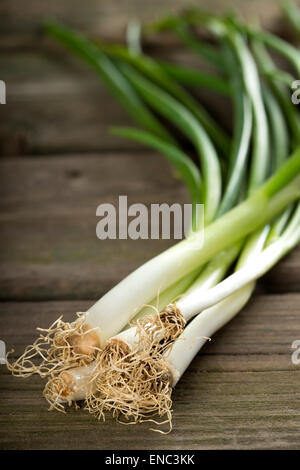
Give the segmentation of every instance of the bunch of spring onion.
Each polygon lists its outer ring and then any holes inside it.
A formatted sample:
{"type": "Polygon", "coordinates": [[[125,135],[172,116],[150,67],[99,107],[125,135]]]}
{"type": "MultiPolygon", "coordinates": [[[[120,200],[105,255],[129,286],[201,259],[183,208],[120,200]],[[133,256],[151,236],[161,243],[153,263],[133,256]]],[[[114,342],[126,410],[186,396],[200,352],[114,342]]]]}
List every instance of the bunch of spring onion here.
{"type": "Polygon", "coordinates": [[[191,234],[187,238],[146,263],[123,280],[70,324],[60,318],[31,345],[18,360],[8,366],[14,374],[24,376],[36,373],[48,378],[44,393],[52,408],[64,410],[65,404],[85,400],[86,408],[100,419],[110,410],[117,419],[133,422],[152,420],[156,414],[171,425],[172,389],[206,340],[241,310],[253,292],[255,282],[300,241],[300,123],[298,111],[289,98],[288,81],[294,76],[277,68],[269,52],[270,47],[290,62],[296,75],[300,67],[300,53],[296,48],[268,32],[245,25],[236,17],[219,18],[193,9],[180,16],[165,18],[150,29],[172,29],[187,46],[213,64],[217,72],[213,75],[155,60],[143,53],[136,31],[128,30],[128,48],[90,40],[61,25],[53,23],[47,25],[47,31],[89,64],[129,113],[139,128],[114,128],[114,134],[141,142],[157,150],[173,164],[189,191],[194,208],[191,234]],[[230,137],[187,89],[190,85],[205,88],[226,95],[233,105],[233,131],[230,137]],[[200,162],[196,165],[168,124],[178,129],[191,143],[200,162]],[[201,42],[194,33],[192,27],[200,24],[215,36],[214,46],[201,42]],[[203,244],[201,231],[197,229],[197,203],[204,203],[205,227],[203,244]]]}

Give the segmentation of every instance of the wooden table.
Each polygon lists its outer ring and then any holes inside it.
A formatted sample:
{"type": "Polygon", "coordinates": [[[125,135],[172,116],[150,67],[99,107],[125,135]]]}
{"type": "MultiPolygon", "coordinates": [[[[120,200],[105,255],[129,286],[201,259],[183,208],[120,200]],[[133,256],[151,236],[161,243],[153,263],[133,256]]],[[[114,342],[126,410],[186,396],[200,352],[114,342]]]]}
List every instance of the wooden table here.
{"type": "MultiPolygon", "coordinates": [[[[79,28],[110,37],[120,33],[128,16],[134,14],[150,20],[169,8],[175,9],[189,2],[183,1],[150,2],[125,2],[91,1],[88,10],[80,1],[66,2],[55,0],[50,2],[3,0],[1,4],[0,62],[1,78],[7,82],[7,104],[1,107],[0,137],[1,161],[0,202],[1,206],[0,261],[0,339],[4,340],[8,349],[15,347],[15,357],[35,338],[35,326],[45,327],[61,314],[70,321],[76,311],[84,311],[99,297],[132,270],[173,243],[168,241],[101,241],[96,238],[96,207],[103,202],[117,202],[118,195],[128,195],[128,202],[154,203],[188,201],[187,194],[167,163],[158,155],[110,135],[107,130],[108,125],[128,123],[127,117],[90,72],[40,33],[40,24],[49,12],[79,28]]],[[[105,423],[98,422],[82,409],[78,411],[69,410],[66,415],[49,411],[41,393],[44,385],[39,378],[18,379],[12,376],[0,365],[0,449],[294,449],[300,447],[300,365],[292,365],[292,342],[300,339],[300,251],[299,247],[259,282],[256,293],[241,314],[213,338],[195,359],[174,391],[174,431],[165,436],[149,431],[149,424],[123,427],[108,416],[105,423]]],[[[170,43],[160,48],[160,53],[187,61],[191,60],[170,43]]],[[[261,8],[265,20],[270,23],[278,17],[274,2],[265,2],[266,8],[261,8]]],[[[250,16],[262,2],[254,1],[245,9],[250,16]]],[[[217,8],[222,2],[214,1],[212,7],[217,8]]]]}

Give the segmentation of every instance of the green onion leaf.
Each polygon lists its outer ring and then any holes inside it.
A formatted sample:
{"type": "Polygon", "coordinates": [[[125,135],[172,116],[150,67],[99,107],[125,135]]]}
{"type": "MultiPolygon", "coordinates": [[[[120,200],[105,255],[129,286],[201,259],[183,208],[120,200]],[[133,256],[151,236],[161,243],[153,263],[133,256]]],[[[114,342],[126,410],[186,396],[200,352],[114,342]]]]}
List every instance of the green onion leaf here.
{"type": "Polygon", "coordinates": [[[98,43],[98,47],[110,56],[130,64],[140,72],[160,86],[186,106],[197,118],[204,127],[219,149],[227,157],[229,149],[229,139],[223,130],[204,108],[183,88],[175,81],[166,72],[160,64],[149,57],[143,54],[137,56],[132,54],[125,48],[121,46],[98,43]]]}
{"type": "Polygon", "coordinates": [[[167,93],[148,80],[127,64],[122,64],[121,69],[126,76],[137,90],[147,102],[151,106],[178,127],[193,143],[198,153],[203,174],[204,199],[206,219],[207,222],[213,219],[217,211],[221,195],[221,172],[218,157],[211,141],[201,125],[189,110],[167,93]]]}
{"type": "Polygon", "coordinates": [[[177,147],[172,144],[166,142],[152,134],[137,129],[124,127],[115,127],[110,130],[115,135],[125,137],[139,142],[151,147],[160,152],[169,160],[176,169],[185,183],[190,193],[191,199],[193,204],[201,204],[201,178],[199,170],[190,158],[182,151],[177,147]]]}
{"type": "Polygon", "coordinates": [[[135,121],[146,129],[163,138],[170,142],[174,142],[174,140],[164,127],[155,117],[144,104],[128,81],[120,72],[113,62],[104,53],[99,50],[95,44],[87,39],[82,35],[68,28],[57,23],[48,23],[46,26],[46,31],[57,39],[93,67],[101,78],[109,88],[112,93],[124,107],[135,121]]]}

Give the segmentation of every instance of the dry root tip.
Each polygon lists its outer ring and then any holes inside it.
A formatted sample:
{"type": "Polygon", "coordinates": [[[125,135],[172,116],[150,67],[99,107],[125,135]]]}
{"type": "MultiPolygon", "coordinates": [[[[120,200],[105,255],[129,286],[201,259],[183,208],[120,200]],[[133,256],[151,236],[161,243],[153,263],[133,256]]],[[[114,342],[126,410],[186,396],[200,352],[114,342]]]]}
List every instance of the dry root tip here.
{"type": "Polygon", "coordinates": [[[127,344],[116,338],[110,341],[99,356],[97,367],[98,371],[95,375],[93,393],[88,394],[86,401],[86,408],[99,419],[105,419],[105,413],[110,411],[116,419],[124,424],[133,424],[145,421],[151,421],[157,424],[169,424],[169,432],[172,428],[171,397],[172,390],[171,379],[167,362],[163,356],[168,350],[184,329],[185,322],[179,309],[174,305],[170,305],[162,312],[139,319],[135,324],[138,337],[138,346],[132,351],[127,344]],[[159,423],[152,418],[156,415],[161,419],[159,423]]]}
{"type": "Polygon", "coordinates": [[[95,331],[90,329],[85,325],[82,326],[82,331],[74,333],[74,335],[70,337],[69,341],[73,348],[75,354],[83,355],[88,357],[92,357],[95,355],[95,351],[99,351],[99,339],[95,331]]]}
{"type": "Polygon", "coordinates": [[[170,348],[173,343],[180,335],[184,331],[185,321],[179,309],[175,305],[171,304],[161,312],[158,311],[156,315],[148,315],[138,320],[135,325],[137,330],[137,334],[139,338],[139,349],[150,349],[152,356],[155,348],[157,353],[163,354],[170,348]]]}
{"type": "Polygon", "coordinates": [[[110,352],[104,356],[111,359],[99,373],[95,383],[95,392],[88,394],[86,401],[86,408],[99,419],[105,419],[105,412],[112,412],[114,417],[123,424],[134,424],[146,421],[151,421],[157,424],[163,424],[168,423],[171,431],[171,424],[172,416],[171,411],[172,403],[171,396],[172,390],[168,368],[166,361],[155,358],[144,360],[142,355],[135,356],[131,353],[126,355],[121,359],[117,355],[114,357],[112,344],[110,352]],[[161,419],[161,422],[154,421],[153,418],[156,414],[161,419]]]}
{"type": "Polygon", "coordinates": [[[48,403],[50,404],[49,411],[54,410],[65,413],[65,408],[67,404],[70,406],[73,404],[76,411],[80,408],[75,401],[72,400],[74,380],[71,375],[67,372],[61,372],[60,376],[49,379],[44,389],[43,394],[48,403]]]}
{"type": "Polygon", "coordinates": [[[45,398],[50,405],[49,410],[50,411],[54,409],[61,412],[65,412],[65,405],[67,401],[67,397],[72,393],[72,388],[69,388],[71,384],[62,377],[58,376],[48,380],[48,381],[44,389],[43,394],[45,398]]]}
{"type": "Polygon", "coordinates": [[[38,374],[42,377],[51,376],[73,367],[86,365],[92,361],[95,353],[100,350],[95,344],[95,339],[96,335],[95,331],[90,329],[86,326],[83,314],[78,314],[78,319],[72,323],[62,321],[62,317],[59,318],[47,329],[36,328],[42,333],[32,345],[27,346],[23,354],[14,362],[10,363],[7,360],[7,366],[13,375],[24,377],[34,374],[38,374]],[[87,342],[84,341],[87,337],[87,342]]]}
{"type": "MultiPolygon", "coordinates": [[[[92,334],[88,337],[90,342],[86,341],[88,331],[83,323],[79,325],[80,318],[76,329],[72,329],[67,341],[71,348],[63,360],[67,360],[74,368],[74,358],[78,359],[79,351],[84,352],[88,358],[97,351],[96,360],[89,365],[90,371],[88,381],[84,384],[86,409],[98,419],[105,419],[106,412],[111,412],[116,419],[123,424],[135,424],[140,422],[149,421],[158,424],[169,424],[169,433],[172,427],[171,398],[172,391],[171,380],[168,364],[165,358],[166,353],[184,329],[185,322],[179,309],[174,305],[170,305],[165,310],[138,320],[135,324],[136,332],[138,337],[137,347],[133,350],[123,341],[118,338],[113,338],[102,351],[97,349],[92,334]],[[158,415],[158,422],[153,418],[158,415]]],[[[65,370],[58,375],[49,379],[44,391],[44,395],[51,408],[65,413],[65,403],[70,404],[76,395],[74,393],[77,385],[72,373],[65,370]]]]}

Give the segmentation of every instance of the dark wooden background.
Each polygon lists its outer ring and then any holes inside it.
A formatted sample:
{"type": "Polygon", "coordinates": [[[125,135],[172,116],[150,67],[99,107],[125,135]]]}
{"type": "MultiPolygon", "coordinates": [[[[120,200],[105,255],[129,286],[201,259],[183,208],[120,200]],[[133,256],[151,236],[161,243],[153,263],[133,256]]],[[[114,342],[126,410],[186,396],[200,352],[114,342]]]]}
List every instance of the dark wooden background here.
{"type": "MultiPolygon", "coordinates": [[[[96,207],[103,202],[116,202],[119,194],[127,194],[130,202],[144,203],[186,201],[187,194],[160,156],[109,135],[108,125],[128,123],[127,117],[89,70],[43,36],[40,26],[46,18],[54,16],[82,30],[111,39],[123,37],[126,21],[133,15],[147,21],[191,3],[185,0],[125,0],[53,1],[2,0],[0,4],[0,78],[7,83],[7,104],[0,107],[0,149],[1,155],[0,214],[0,337],[17,355],[35,338],[35,326],[48,326],[60,313],[70,320],[76,311],[84,311],[101,295],[136,267],[169,245],[167,241],[99,241],[96,237],[96,207]]],[[[4,365],[0,366],[0,449],[11,449],[293,449],[300,448],[300,366],[291,364],[292,342],[300,338],[300,252],[298,248],[260,281],[256,294],[241,314],[213,338],[193,362],[174,392],[174,431],[166,436],[150,432],[148,424],[124,427],[108,417],[106,423],[99,423],[84,411],[70,411],[65,415],[49,411],[41,393],[43,385],[39,378],[20,379],[11,377],[4,365]]],[[[240,1],[236,3],[246,18],[260,17],[266,26],[277,27],[281,24],[276,1],[240,1]]],[[[160,43],[154,41],[150,46],[153,52],[185,62],[192,60],[171,40],[160,43]]],[[[214,11],[224,10],[231,2],[213,0],[208,3],[214,11]]]]}

